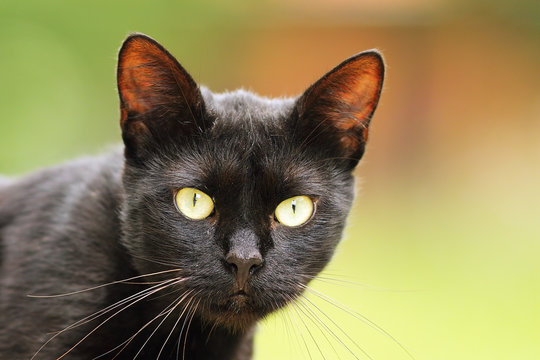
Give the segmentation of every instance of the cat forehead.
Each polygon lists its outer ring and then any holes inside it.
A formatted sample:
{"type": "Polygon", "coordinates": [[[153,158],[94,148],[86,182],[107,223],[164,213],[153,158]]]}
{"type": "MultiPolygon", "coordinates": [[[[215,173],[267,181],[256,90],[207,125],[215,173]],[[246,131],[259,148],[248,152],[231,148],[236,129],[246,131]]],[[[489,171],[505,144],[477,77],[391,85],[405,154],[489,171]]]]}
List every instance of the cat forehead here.
{"type": "Polygon", "coordinates": [[[288,117],[292,110],[295,102],[295,98],[273,98],[263,97],[242,89],[236,90],[231,92],[217,93],[213,93],[207,89],[201,86],[201,91],[208,111],[214,115],[217,126],[231,124],[238,125],[245,124],[249,126],[253,125],[254,123],[268,126],[277,125],[281,125],[280,121],[288,117]]]}
{"type": "Polygon", "coordinates": [[[241,182],[247,178],[251,179],[255,174],[284,179],[311,179],[314,183],[319,176],[321,162],[315,161],[321,155],[311,147],[299,146],[307,134],[299,133],[295,130],[291,117],[296,103],[296,98],[266,98],[242,89],[223,93],[214,93],[204,87],[200,87],[207,115],[211,118],[212,125],[203,136],[193,137],[190,142],[184,143],[174,160],[163,167],[170,170],[173,177],[184,183],[205,183],[205,179],[219,177],[220,183],[241,182]]]}

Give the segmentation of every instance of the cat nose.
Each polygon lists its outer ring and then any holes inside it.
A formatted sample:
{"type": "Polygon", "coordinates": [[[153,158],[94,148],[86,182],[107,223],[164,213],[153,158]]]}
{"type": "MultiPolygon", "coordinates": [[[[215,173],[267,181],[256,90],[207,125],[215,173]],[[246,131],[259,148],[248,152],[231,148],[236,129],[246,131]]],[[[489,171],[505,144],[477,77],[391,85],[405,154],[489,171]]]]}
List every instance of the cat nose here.
{"type": "Polygon", "coordinates": [[[227,255],[225,260],[233,269],[236,274],[236,282],[238,289],[243,291],[248,279],[253,272],[262,265],[263,261],[262,257],[260,253],[257,248],[252,248],[251,251],[237,251],[231,250],[227,255]]]}

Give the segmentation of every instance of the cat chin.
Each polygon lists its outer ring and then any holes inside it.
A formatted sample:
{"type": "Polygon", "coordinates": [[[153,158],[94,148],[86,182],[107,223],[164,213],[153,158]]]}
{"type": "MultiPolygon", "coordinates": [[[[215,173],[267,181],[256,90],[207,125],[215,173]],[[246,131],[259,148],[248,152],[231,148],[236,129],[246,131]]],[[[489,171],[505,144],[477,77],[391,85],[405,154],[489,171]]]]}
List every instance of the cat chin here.
{"type": "Polygon", "coordinates": [[[208,323],[212,326],[220,326],[227,329],[233,333],[244,333],[254,327],[256,323],[270,313],[274,309],[267,309],[257,306],[251,301],[249,297],[240,295],[230,297],[226,302],[219,304],[207,304],[200,309],[199,313],[204,321],[208,323]]]}
{"type": "Polygon", "coordinates": [[[205,321],[212,326],[219,326],[228,330],[232,333],[245,333],[255,326],[255,325],[261,318],[261,314],[247,310],[240,312],[233,312],[229,311],[216,313],[217,312],[204,312],[201,314],[204,321],[205,321]]]}

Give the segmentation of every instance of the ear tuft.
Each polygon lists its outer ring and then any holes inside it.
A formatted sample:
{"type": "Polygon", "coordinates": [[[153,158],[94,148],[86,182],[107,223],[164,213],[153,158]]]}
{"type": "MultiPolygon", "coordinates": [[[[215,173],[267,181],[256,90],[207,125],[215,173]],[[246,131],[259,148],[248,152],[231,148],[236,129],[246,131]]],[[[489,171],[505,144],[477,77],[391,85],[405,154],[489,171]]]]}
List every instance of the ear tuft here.
{"type": "Polygon", "coordinates": [[[299,120],[307,129],[309,136],[320,136],[325,133],[338,140],[337,146],[341,151],[341,156],[350,157],[357,162],[363,154],[368,135],[368,127],[372,116],[377,106],[382,88],[384,76],[384,64],[381,54],[375,50],[370,50],[356,55],[346,60],[324,76],[307,90],[298,101],[297,105],[299,120]]]}
{"type": "Polygon", "coordinates": [[[122,107],[130,114],[134,113],[141,114],[155,110],[161,106],[185,102],[190,104],[196,101],[199,94],[196,84],[189,74],[185,71],[171,54],[153,39],[143,34],[137,33],[129,36],[124,42],[119,54],[118,69],[118,85],[122,107]]]}
{"type": "Polygon", "coordinates": [[[153,138],[159,143],[165,139],[188,133],[199,125],[195,114],[200,115],[204,106],[201,93],[196,83],[171,54],[153,39],[143,34],[136,33],[129,36],[124,42],[119,53],[117,76],[121,107],[121,126],[126,147],[140,153],[141,148],[153,138]]]}

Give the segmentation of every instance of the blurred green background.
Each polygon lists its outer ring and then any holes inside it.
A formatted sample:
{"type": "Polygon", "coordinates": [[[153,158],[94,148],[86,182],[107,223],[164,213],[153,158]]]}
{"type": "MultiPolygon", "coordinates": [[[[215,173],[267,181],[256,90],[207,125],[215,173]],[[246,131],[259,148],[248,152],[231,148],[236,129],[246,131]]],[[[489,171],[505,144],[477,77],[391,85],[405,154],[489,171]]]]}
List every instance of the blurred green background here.
{"type": "Polygon", "coordinates": [[[0,6],[0,174],[19,174],[85,154],[103,151],[120,140],[118,100],[115,88],[115,56],[123,38],[132,31],[145,32],[164,44],[198,81],[216,91],[245,87],[266,96],[295,95],[341,61],[359,51],[375,47],[384,52],[388,65],[384,94],[374,119],[367,154],[358,170],[359,194],[343,242],[323,278],[310,284],[314,289],[298,306],[270,317],[259,329],[255,359],[323,359],[355,359],[396,359],[410,358],[389,336],[361,318],[365,316],[397,339],[417,359],[540,359],[540,1],[365,0],[167,1],[26,1],[2,0],[0,6]],[[321,292],[358,313],[339,309],[314,294],[321,292]]]}

